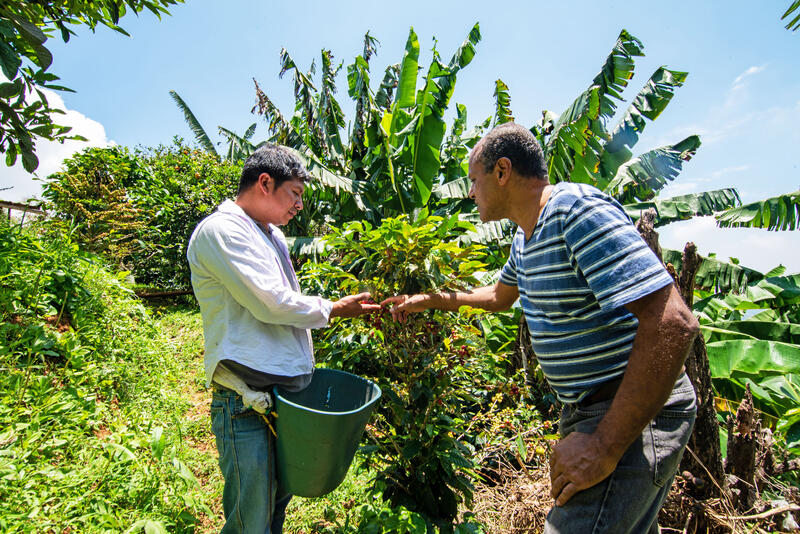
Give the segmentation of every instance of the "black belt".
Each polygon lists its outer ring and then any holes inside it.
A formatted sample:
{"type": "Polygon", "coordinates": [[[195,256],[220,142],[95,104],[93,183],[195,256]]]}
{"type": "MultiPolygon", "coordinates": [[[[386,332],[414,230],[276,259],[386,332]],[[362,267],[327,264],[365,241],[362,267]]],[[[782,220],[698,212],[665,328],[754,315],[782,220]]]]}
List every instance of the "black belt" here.
{"type": "Polygon", "coordinates": [[[623,379],[624,378],[620,377],[604,383],[596,390],[579,401],[578,405],[583,407],[588,405],[606,401],[613,399],[623,379]]]}

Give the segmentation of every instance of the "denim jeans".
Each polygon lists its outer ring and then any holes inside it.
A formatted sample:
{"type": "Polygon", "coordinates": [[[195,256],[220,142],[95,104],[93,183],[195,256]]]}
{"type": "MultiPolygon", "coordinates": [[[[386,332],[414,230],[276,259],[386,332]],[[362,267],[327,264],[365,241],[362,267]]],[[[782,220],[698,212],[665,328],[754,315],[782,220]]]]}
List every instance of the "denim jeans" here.
{"type": "Polygon", "coordinates": [[[211,406],[211,421],[219,456],[219,465],[225,481],[223,493],[223,508],[225,519],[221,534],[281,534],[285,515],[291,495],[276,496],[277,486],[275,472],[275,441],[271,431],[260,414],[251,409],[243,407],[241,396],[230,390],[214,390],[211,406]]]}
{"type": "MultiPolygon", "coordinates": [[[[692,430],[696,413],[695,391],[687,376],[683,373],[676,383],[664,408],[645,428],[640,438],[627,449],[613,473],[597,485],[577,493],[563,506],[554,506],[548,515],[544,534],[642,534],[659,532],[657,521],[658,513],[668,493],[692,430]]],[[[610,400],[586,406],[565,405],[561,415],[560,432],[563,437],[575,430],[592,433],[611,405],[610,400]]]]}

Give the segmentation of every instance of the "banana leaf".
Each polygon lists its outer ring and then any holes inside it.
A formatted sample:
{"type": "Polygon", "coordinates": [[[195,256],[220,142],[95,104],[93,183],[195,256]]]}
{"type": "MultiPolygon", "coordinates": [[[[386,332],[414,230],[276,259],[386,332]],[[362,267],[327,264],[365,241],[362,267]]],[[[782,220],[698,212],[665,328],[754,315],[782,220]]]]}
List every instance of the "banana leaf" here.
{"type": "Polygon", "coordinates": [[[781,20],[787,19],[789,17],[794,15],[794,17],[789,21],[785,27],[787,29],[794,31],[800,28],[800,7],[800,0],[794,0],[790,6],[781,18],[781,20]],[[793,14],[798,13],[795,15],[793,14]]]}
{"type": "Polygon", "coordinates": [[[795,230],[800,228],[800,191],[790,193],[755,202],[735,208],[730,209],[716,216],[718,227],[737,227],[760,228],[771,230],[795,230]]]}
{"type": "Polygon", "coordinates": [[[649,200],[670,181],[674,180],[680,172],[684,161],[688,161],[696,152],[701,144],[699,136],[693,135],[675,144],[658,148],[645,153],[631,160],[620,166],[613,180],[604,188],[604,192],[614,197],[623,204],[649,200]]]}
{"type": "MultiPolygon", "coordinates": [[[[741,266],[719,260],[713,257],[701,257],[702,261],[695,276],[695,288],[711,290],[718,292],[741,291],[750,283],[763,279],[764,275],[758,271],[741,266]]],[[[663,249],[662,256],[665,263],[671,263],[679,273],[682,268],[682,252],[670,249],[663,249]]]]}
{"type": "Polygon", "coordinates": [[[668,69],[662,66],[658,68],[641,90],[611,133],[611,138],[604,146],[600,166],[601,175],[611,177],[615,176],[620,165],[628,161],[633,155],[630,149],[636,144],[646,125],[646,119],[655,120],[663,111],[669,103],[674,95],[674,89],[683,85],[688,73],[668,69]]]}
{"type": "Polygon", "coordinates": [[[730,339],[728,340],[710,342],[706,346],[709,358],[711,375],[716,378],[728,378],[736,371],[758,376],[764,373],[775,374],[800,374],[800,346],[783,342],[747,339],[730,339]]]}
{"type": "Polygon", "coordinates": [[[170,90],[169,94],[178,107],[183,113],[186,121],[195,136],[195,139],[202,148],[208,152],[218,156],[216,149],[201,124],[188,106],[175,90],[170,90]]]}
{"type": "Polygon", "coordinates": [[[495,112],[493,122],[494,126],[501,124],[515,121],[510,106],[511,99],[508,86],[499,78],[495,83],[495,89],[494,93],[495,103],[495,112]]]}
{"type": "Polygon", "coordinates": [[[701,326],[706,343],[734,339],[750,339],[768,341],[776,341],[800,346],[800,324],[791,323],[771,322],[750,319],[739,321],[720,321],[701,326]]]}
{"type": "Polygon", "coordinates": [[[419,54],[419,43],[417,35],[412,27],[409,32],[404,54],[403,59],[401,63],[395,107],[404,108],[409,108],[414,106],[416,102],[416,88],[419,54]]]}
{"type": "Polygon", "coordinates": [[[640,217],[642,212],[650,208],[655,209],[656,213],[655,227],[659,227],[673,222],[690,219],[696,216],[705,216],[712,215],[717,212],[740,204],[738,192],[732,188],[718,190],[673,197],[666,199],[655,199],[651,201],[627,204],[622,207],[635,223],[640,217]]]}

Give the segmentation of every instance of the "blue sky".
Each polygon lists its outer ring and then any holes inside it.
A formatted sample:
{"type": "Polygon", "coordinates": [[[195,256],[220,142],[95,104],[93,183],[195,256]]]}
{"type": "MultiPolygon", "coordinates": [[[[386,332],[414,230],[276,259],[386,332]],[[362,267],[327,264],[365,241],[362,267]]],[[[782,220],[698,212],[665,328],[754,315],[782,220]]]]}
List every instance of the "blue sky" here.
{"type": "MultiPolygon", "coordinates": [[[[658,120],[648,124],[635,150],[636,154],[698,133],[704,145],[662,197],[734,186],[746,202],[800,189],[800,53],[800,32],[788,32],[779,19],[790,3],[786,0],[707,2],[464,2],[442,1],[370,2],[293,0],[189,0],[160,21],[148,13],[124,18],[121,25],[131,34],[129,38],[101,27],[96,33],[82,31],[66,45],[53,39],[48,43],[55,58],[52,71],[77,93],[62,93],[52,98],[67,110],[66,120],[95,145],[151,146],[169,143],[177,135],[192,141],[192,134],[167,92],[174,88],[184,99],[210,134],[220,125],[240,133],[256,121],[256,140],[266,137],[265,123],[249,112],[254,103],[253,77],[286,115],[292,111],[292,79],[278,79],[280,49],[284,46],[304,70],[327,47],[346,67],[360,51],[367,30],[382,43],[371,65],[377,79],[386,65],[400,61],[410,26],[415,28],[421,44],[421,65],[427,65],[433,43],[447,60],[477,21],[483,36],[474,61],[460,74],[452,101],[466,105],[471,126],[493,114],[493,84],[499,77],[510,87],[515,121],[531,126],[545,109],[560,113],[594,78],[623,27],[642,41],[646,56],[636,60],[636,74],[624,95],[630,101],[659,65],[690,72],[687,81],[658,120]]],[[[792,272],[800,272],[800,233],[716,229],[711,217],[662,228],[662,245],[680,249],[687,240],[695,240],[701,252],[738,257],[747,266],[766,271],[782,262],[792,272]]],[[[15,186],[0,193],[0,198],[14,201],[36,193],[37,184],[21,170],[1,167],[0,187],[15,186]]],[[[57,170],[61,159],[80,146],[73,144],[41,147],[41,175],[57,170]]],[[[338,97],[349,117],[353,111],[342,75],[338,97]]]]}

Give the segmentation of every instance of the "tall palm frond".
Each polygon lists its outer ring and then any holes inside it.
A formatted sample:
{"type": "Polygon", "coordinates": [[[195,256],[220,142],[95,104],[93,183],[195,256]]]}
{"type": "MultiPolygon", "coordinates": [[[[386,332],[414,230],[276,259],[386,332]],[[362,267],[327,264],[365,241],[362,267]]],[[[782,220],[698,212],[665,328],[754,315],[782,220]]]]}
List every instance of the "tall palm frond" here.
{"type": "Polygon", "coordinates": [[[195,139],[202,148],[211,153],[218,156],[217,151],[206,132],[198,120],[189,107],[179,95],[176,91],[170,89],[169,93],[173,100],[181,111],[183,112],[185,119],[195,136],[195,139]]]}

